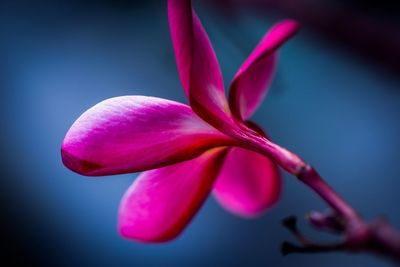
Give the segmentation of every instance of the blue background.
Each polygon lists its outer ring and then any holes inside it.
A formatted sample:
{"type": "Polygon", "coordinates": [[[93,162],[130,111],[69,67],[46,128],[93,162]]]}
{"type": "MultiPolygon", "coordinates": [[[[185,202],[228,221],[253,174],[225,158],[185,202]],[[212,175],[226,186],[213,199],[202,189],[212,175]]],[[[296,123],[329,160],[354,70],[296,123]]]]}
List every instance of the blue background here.
{"type": "MultiPolygon", "coordinates": [[[[123,95],[148,95],[186,102],[178,77],[168,29],[165,1],[136,2],[120,1],[101,1],[86,3],[71,1],[33,2],[11,1],[0,4],[0,99],[1,123],[0,142],[1,156],[0,169],[1,241],[2,260],[29,265],[74,266],[391,266],[388,262],[370,255],[351,255],[342,253],[280,256],[279,249],[281,242],[293,238],[280,224],[281,219],[292,214],[298,215],[307,233],[323,240],[333,240],[330,236],[313,232],[302,219],[308,211],[325,209],[323,203],[293,177],[285,174],[282,200],[275,208],[257,220],[242,219],[226,213],[211,197],[179,239],[162,245],[144,245],[122,239],[116,232],[116,215],[121,196],[134,179],[136,174],[96,178],[81,177],[65,168],[60,161],[60,145],[67,130],[77,117],[88,108],[107,98],[123,95]]],[[[400,128],[398,116],[400,109],[400,79],[398,73],[354,54],[336,43],[323,38],[306,26],[281,51],[278,72],[268,97],[253,118],[267,130],[273,140],[297,153],[317,168],[330,184],[368,219],[384,213],[394,225],[400,227],[400,181],[398,175],[400,171],[400,128]]],[[[242,62],[270,26],[286,15],[271,12],[270,16],[259,16],[250,11],[240,12],[237,24],[231,24],[216,10],[197,2],[198,12],[209,34],[221,64],[226,86],[242,62]]]]}

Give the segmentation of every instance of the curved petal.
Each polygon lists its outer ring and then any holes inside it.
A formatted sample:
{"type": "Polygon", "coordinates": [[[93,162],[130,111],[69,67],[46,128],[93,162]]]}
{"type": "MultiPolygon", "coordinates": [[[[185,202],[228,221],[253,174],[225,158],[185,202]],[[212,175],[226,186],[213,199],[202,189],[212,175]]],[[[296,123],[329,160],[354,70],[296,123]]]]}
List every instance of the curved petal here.
{"type": "Polygon", "coordinates": [[[197,114],[212,125],[221,125],[232,124],[232,120],[228,104],[225,95],[223,81],[219,65],[214,51],[206,33],[200,21],[192,8],[190,0],[168,0],[168,13],[170,30],[179,73],[182,85],[192,108],[197,114]]]}
{"type": "Polygon", "coordinates": [[[138,177],[127,191],[122,199],[119,210],[118,228],[121,235],[127,238],[145,242],[160,242],[167,241],[176,237],[184,229],[201,206],[211,190],[212,185],[217,175],[226,152],[226,148],[219,148],[206,152],[197,158],[184,162],[158,169],[145,172],[138,177]]]}
{"type": "Polygon", "coordinates": [[[261,103],[266,94],[274,74],[277,58],[276,50],[285,42],[296,33],[299,27],[295,21],[290,20],[286,20],[274,26],[265,36],[242,65],[232,81],[229,91],[229,102],[232,112],[240,119],[245,120],[252,115],[261,103]]]}
{"type": "Polygon", "coordinates": [[[269,159],[255,152],[235,147],[229,150],[214,186],[213,194],[221,205],[229,211],[235,214],[245,217],[252,217],[258,215],[278,201],[281,189],[281,179],[279,171],[276,165],[269,159]]]}
{"type": "Polygon", "coordinates": [[[126,96],[108,99],[94,106],[79,117],[71,127],[65,137],[62,147],[62,158],[65,165],[72,170],[81,174],[93,176],[126,173],[152,169],[196,157],[209,148],[226,144],[230,142],[228,138],[207,124],[194,114],[190,107],[180,103],[159,98],[140,96],[126,96]]]}

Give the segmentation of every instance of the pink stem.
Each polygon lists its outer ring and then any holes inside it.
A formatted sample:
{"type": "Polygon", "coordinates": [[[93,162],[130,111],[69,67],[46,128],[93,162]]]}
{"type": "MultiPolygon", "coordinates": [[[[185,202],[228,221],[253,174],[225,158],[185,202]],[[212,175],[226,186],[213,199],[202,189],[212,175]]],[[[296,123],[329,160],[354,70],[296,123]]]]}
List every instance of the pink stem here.
{"type": "Polygon", "coordinates": [[[310,165],[305,165],[300,171],[297,175],[300,181],[301,181],[309,187],[315,192],[323,199],[324,199],[326,203],[340,215],[348,220],[360,220],[359,216],[352,207],[348,204],[334,191],[310,165]]]}
{"type": "MultiPolygon", "coordinates": [[[[317,172],[317,171],[295,154],[275,144],[263,137],[256,134],[249,133],[245,141],[257,151],[273,159],[279,165],[288,172],[295,176],[307,186],[320,196],[335,212],[337,216],[343,223],[343,233],[346,241],[338,246],[341,250],[346,249],[349,251],[367,251],[386,256],[400,263],[400,233],[385,221],[381,219],[370,223],[365,222],[352,207],[329,186],[317,172]]],[[[321,245],[321,249],[327,247],[321,245]]],[[[313,246],[314,251],[317,248],[313,246]]]]}

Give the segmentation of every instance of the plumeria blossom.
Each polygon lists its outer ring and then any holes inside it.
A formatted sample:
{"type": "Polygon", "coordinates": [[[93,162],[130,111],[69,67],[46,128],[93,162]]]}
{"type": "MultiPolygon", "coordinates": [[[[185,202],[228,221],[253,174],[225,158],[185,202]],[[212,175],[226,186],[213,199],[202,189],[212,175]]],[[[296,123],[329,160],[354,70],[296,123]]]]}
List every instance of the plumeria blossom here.
{"type": "MultiPolygon", "coordinates": [[[[206,32],[188,0],[169,0],[168,5],[169,23],[180,79],[190,106],[161,98],[141,96],[125,96],[108,99],[89,109],[78,118],[67,133],[62,145],[62,159],[65,166],[78,173],[90,176],[111,175],[143,171],[126,192],[122,199],[119,210],[118,229],[124,237],[144,242],[158,242],[170,240],[182,231],[197,212],[211,191],[219,203],[230,212],[245,217],[252,217],[260,214],[273,205],[278,199],[281,187],[280,173],[275,163],[281,163],[287,155],[287,151],[273,145],[257,125],[248,120],[262,102],[273,77],[276,66],[278,48],[298,30],[297,22],[287,20],[275,25],[265,36],[239,69],[229,88],[229,102],[226,98],[220,67],[206,32]]],[[[285,169],[295,172],[295,166],[286,165],[285,169]]]]}

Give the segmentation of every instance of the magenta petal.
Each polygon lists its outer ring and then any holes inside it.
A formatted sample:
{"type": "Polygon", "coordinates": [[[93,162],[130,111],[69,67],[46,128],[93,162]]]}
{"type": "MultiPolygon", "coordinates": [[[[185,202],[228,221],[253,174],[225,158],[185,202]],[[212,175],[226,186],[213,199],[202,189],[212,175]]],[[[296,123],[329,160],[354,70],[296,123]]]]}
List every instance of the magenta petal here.
{"type": "Polygon", "coordinates": [[[281,189],[281,179],[279,171],[276,165],[266,157],[251,151],[235,147],[230,149],[225,159],[222,169],[221,169],[214,187],[214,195],[220,204],[229,211],[235,214],[245,217],[252,217],[258,215],[278,201],[281,189]]]}
{"type": "Polygon", "coordinates": [[[122,236],[139,241],[146,242],[160,242],[167,241],[176,237],[187,225],[199,209],[209,193],[222,163],[223,158],[226,153],[226,149],[222,148],[206,152],[197,158],[191,160],[166,167],[142,173],[134,182],[126,192],[120,204],[119,213],[118,229],[122,236]]]}
{"type": "Polygon", "coordinates": [[[290,20],[286,20],[274,26],[265,36],[242,65],[232,81],[229,91],[229,102],[232,112],[241,119],[245,120],[252,115],[261,103],[266,94],[273,77],[275,70],[277,57],[276,50],[286,41],[296,33],[298,29],[298,24],[294,21],[290,20]]]}
{"type": "Polygon", "coordinates": [[[214,51],[206,33],[200,21],[192,8],[190,0],[168,0],[168,12],[171,35],[180,77],[183,88],[194,111],[205,120],[213,125],[228,124],[232,123],[229,107],[225,95],[223,81],[219,65],[214,51]]]}
{"type": "Polygon", "coordinates": [[[226,144],[230,142],[228,138],[203,121],[186,105],[172,101],[153,97],[135,96],[125,96],[108,99],[94,106],[79,117],[71,127],[65,137],[62,147],[62,158],[65,165],[73,171],[86,175],[104,175],[134,172],[156,168],[196,157],[209,148],[226,144]]]}

